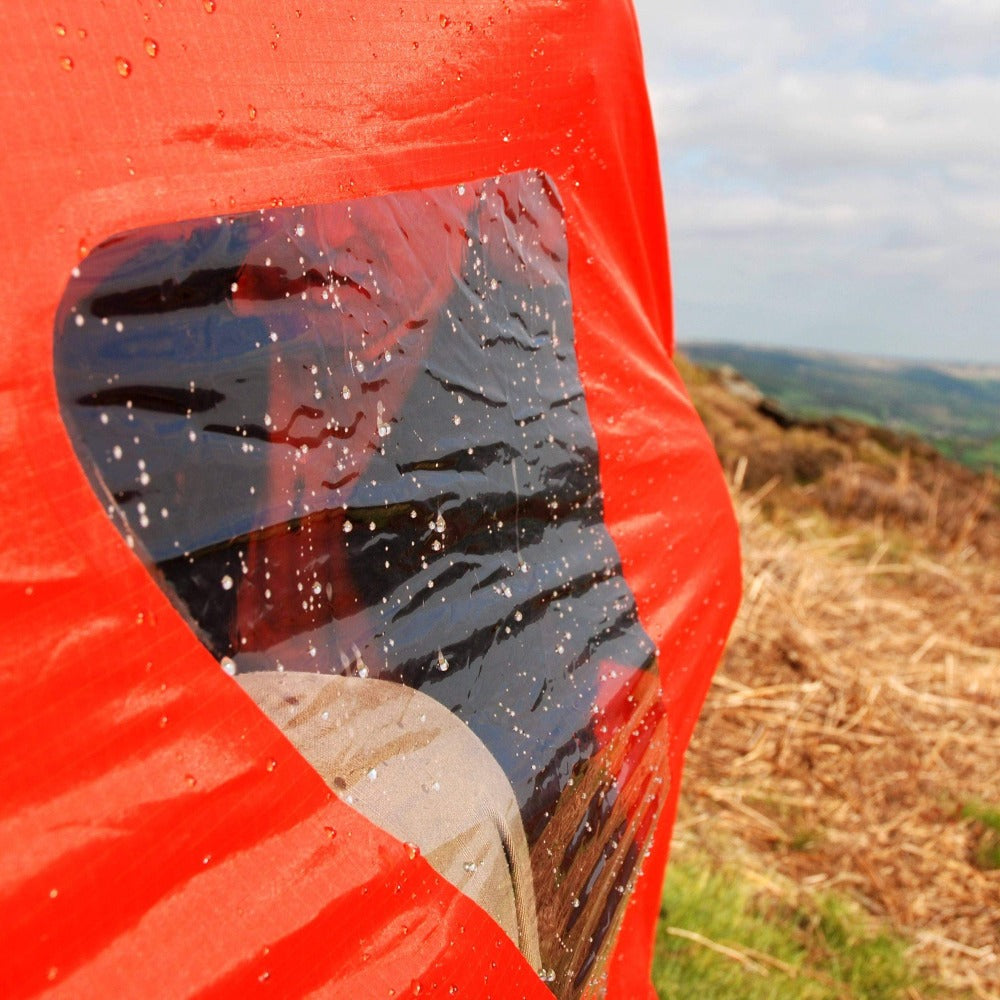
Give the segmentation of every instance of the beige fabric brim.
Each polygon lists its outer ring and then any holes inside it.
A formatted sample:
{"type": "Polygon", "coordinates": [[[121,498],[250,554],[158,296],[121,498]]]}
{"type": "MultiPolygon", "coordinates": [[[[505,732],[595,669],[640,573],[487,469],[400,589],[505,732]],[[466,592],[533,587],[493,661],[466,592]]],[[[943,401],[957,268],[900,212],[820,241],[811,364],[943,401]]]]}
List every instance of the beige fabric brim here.
{"type": "Polygon", "coordinates": [[[437,701],[405,685],[376,679],[295,672],[262,671],[237,675],[236,680],[341,798],[399,840],[417,847],[434,869],[492,916],[537,970],[541,965],[536,908],[527,841],[515,794],[505,774],[488,749],[466,725],[437,701]]]}

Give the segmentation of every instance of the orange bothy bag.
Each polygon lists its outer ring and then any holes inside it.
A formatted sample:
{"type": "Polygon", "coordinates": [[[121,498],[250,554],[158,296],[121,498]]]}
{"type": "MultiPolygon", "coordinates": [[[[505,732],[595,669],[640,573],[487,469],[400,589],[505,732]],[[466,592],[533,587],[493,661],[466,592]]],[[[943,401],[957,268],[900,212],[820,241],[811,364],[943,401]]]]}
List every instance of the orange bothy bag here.
{"type": "Polygon", "coordinates": [[[576,998],[648,996],[652,941],[685,748],[739,600],[739,561],[735,521],[717,461],[674,368],[667,252],[657,160],[634,15],[627,0],[298,2],[293,6],[220,0],[58,5],[7,3],[0,94],[3,253],[0,532],[2,779],[0,877],[5,996],[186,996],[576,998]]]}

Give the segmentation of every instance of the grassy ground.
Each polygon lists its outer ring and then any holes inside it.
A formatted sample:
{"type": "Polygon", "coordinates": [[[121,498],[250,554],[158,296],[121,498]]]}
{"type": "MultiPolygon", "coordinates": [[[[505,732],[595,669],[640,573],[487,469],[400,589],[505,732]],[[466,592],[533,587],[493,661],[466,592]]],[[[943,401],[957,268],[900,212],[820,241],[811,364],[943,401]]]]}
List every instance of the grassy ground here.
{"type": "Polygon", "coordinates": [[[690,748],[659,935],[654,980],[662,998],[972,998],[1000,1000],[1000,499],[997,484],[926,452],[851,426],[782,428],[696,371],[688,380],[732,483],[744,548],[744,603],[690,748]]]}
{"type": "Polygon", "coordinates": [[[867,998],[871,1000],[892,1000],[933,995],[907,955],[907,942],[862,913],[857,905],[835,893],[811,894],[751,878],[738,864],[720,864],[709,857],[685,853],[672,867],[663,897],[653,982],[663,999],[696,997],[700,1000],[824,1000],[828,998],[867,998]]]}

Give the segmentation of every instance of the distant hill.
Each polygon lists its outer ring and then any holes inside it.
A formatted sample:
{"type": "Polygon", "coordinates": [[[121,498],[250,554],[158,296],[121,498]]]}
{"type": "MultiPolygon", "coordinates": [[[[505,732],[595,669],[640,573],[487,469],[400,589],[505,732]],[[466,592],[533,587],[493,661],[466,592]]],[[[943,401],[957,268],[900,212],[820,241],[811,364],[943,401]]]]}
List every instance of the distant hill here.
{"type": "Polygon", "coordinates": [[[918,436],[928,441],[945,454],[973,468],[1000,470],[1000,371],[998,367],[896,361],[786,349],[776,349],[717,343],[692,343],[681,346],[684,353],[695,362],[711,367],[730,366],[797,418],[818,418],[839,415],[918,436]]]}

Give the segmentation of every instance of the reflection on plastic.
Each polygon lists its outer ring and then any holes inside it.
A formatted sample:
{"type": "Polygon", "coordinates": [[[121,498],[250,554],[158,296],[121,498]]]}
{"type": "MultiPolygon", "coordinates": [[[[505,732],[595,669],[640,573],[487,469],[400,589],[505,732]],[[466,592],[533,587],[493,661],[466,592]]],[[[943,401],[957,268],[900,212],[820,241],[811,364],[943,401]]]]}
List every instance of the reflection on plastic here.
{"type": "Polygon", "coordinates": [[[71,281],[56,324],[56,372],[63,413],[82,461],[113,517],[204,642],[340,795],[416,850],[492,914],[562,998],[599,987],[622,911],[665,793],[657,773],[667,740],[652,645],[643,631],[603,518],[596,447],[576,366],[564,225],[559,197],[545,174],[524,172],[449,188],[174,224],[122,235],[95,249],[71,281]]]}

